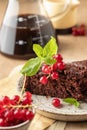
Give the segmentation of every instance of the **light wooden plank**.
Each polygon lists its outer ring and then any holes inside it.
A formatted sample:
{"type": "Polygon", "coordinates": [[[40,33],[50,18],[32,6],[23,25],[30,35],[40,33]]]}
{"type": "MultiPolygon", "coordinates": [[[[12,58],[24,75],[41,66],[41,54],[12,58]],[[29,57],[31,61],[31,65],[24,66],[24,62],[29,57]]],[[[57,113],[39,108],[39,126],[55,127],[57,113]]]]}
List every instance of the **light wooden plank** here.
{"type": "Polygon", "coordinates": [[[65,130],[87,130],[87,121],[83,122],[71,122],[67,123],[65,130]]]}
{"type": "Polygon", "coordinates": [[[48,128],[45,130],[65,130],[66,124],[66,122],[58,121],[57,121],[48,128]]]}
{"type": "Polygon", "coordinates": [[[46,117],[42,116],[38,114],[37,113],[33,121],[32,122],[32,123],[29,128],[28,130],[43,130],[51,125],[56,121],[51,119],[50,119],[46,117]]]}

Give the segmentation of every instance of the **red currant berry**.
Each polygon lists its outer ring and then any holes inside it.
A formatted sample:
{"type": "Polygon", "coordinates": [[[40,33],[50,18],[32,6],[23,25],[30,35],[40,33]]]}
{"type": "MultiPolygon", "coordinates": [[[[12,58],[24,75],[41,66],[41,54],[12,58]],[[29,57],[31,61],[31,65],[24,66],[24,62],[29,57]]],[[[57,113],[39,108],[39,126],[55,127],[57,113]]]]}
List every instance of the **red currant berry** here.
{"type": "Polygon", "coordinates": [[[10,100],[16,103],[20,101],[20,96],[18,95],[14,95],[12,99],[10,100]]]}
{"type": "Polygon", "coordinates": [[[51,67],[47,65],[43,65],[42,68],[42,72],[47,73],[45,74],[50,74],[51,70],[51,67]]]}
{"type": "Polygon", "coordinates": [[[58,107],[60,106],[60,100],[58,98],[54,98],[52,101],[53,106],[58,107]]]}
{"type": "Polygon", "coordinates": [[[76,36],[80,35],[78,33],[77,27],[73,27],[72,30],[72,35],[76,36]]]}
{"type": "Polygon", "coordinates": [[[26,97],[30,99],[32,98],[32,94],[29,92],[25,92],[23,95],[23,97],[26,97]]]}
{"type": "Polygon", "coordinates": [[[53,63],[53,71],[57,70],[57,61],[54,65],[53,63]]]}
{"type": "Polygon", "coordinates": [[[57,80],[59,76],[57,72],[53,72],[51,75],[52,80],[53,79],[56,79],[57,80]]]}
{"type": "Polygon", "coordinates": [[[14,120],[13,111],[13,109],[9,109],[9,108],[5,111],[4,115],[4,119],[5,118],[10,121],[14,120]]]}
{"type": "Polygon", "coordinates": [[[22,101],[22,105],[28,105],[26,104],[30,105],[32,102],[32,100],[28,98],[26,97],[27,96],[23,97],[22,101]]]}
{"type": "Polygon", "coordinates": [[[26,121],[26,113],[27,109],[21,109],[20,114],[20,119],[24,121],[26,121]]]}
{"type": "Polygon", "coordinates": [[[5,104],[4,103],[2,99],[1,98],[0,103],[1,106],[5,104]]]}
{"type": "Polygon", "coordinates": [[[79,26],[85,28],[85,24],[82,24],[79,26]]]}
{"type": "Polygon", "coordinates": [[[0,118],[0,126],[5,126],[5,122],[3,118],[0,118]]]}
{"type": "Polygon", "coordinates": [[[85,34],[85,28],[81,27],[80,28],[80,33],[78,33],[82,36],[86,35],[85,34]]]}
{"type": "Polygon", "coordinates": [[[58,61],[62,61],[63,59],[61,55],[62,54],[57,54],[52,57],[54,58],[58,61]]]}
{"type": "Polygon", "coordinates": [[[60,63],[57,63],[57,66],[59,70],[64,70],[65,66],[66,65],[62,62],[58,62],[60,63]]]}
{"type": "Polygon", "coordinates": [[[28,120],[32,120],[34,116],[34,113],[31,111],[27,110],[26,113],[26,119],[28,120]]]}
{"type": "Polygon", "coordinates": [[[45,84],[43,85],[47,84],[48,80],[46,76],[42,76],[40,79],[40,83],[45,84]]]}
{"type": "Polygon", "coordinates": [[[6,105],[12,104],[11,103],[11,101],[9,97],[8,96],[4,96],[2,99],[3,103],[6,105]]]}
{"type": "Polygon", "coordinates": [[[72,27],[72,32],[76,31],[77,28],[76,27],[72,27]]]}
{"type": "Polygon", "coordinates": [[[15,109],[13,113],[14,117],[14,119],[20,119],[20,115],[21,117],[20,113],[21,109],[20,108],[16,108],[18,109],[15,109]]]}
{"type": "Polygon", "coordinates": [[[74,36],[78,36],[78,34],[77,30],[75,31],[73,31],[72,34],[74,36]]]}
{"type": "Polygon", "coordinates": [[[81,31],[79,27],[75,30],[77,31],[77,35],[80,35],[81,31]]]}
{"type": "Polygon", "coordinates": [[[3,111],[4,113],[4,108],[1,104],[0,106],[0,115],[3,111]]]}

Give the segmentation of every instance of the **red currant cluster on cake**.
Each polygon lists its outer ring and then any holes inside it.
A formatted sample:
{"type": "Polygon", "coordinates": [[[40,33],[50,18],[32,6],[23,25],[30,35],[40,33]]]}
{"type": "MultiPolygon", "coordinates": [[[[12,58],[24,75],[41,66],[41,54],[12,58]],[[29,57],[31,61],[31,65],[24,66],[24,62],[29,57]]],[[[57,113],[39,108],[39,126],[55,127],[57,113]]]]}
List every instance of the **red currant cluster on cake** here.
{"type": "Polygon", "coordinates": [[[72,28],[72,35],[77,36],[82,36],[86,35],[86,28],[84,24],[82,24],[78,26],[72,28]]]}
{"type": "Polygon", "coordinates": [[[45,85],[46,84],[48,83],[48,80],[50,76],[53,80],[57,80],[59,78],[58,71],[59,69],[60,71],[63,70],[65,67],[65,63],[64,65],[63,59],[61,55],[62,54],[57,54],[52,57],[56,60],[56,61],[57,62],[52,65],[48,65],[44,64],[42,67],[42,72],[45,74],[40,78],[40,82],[45,85]]]}
{"type": "Polygon", "coordinates": [[[7,96],[3,96],[0,100],[0,125],[1,127],[5,126],[3,127],[8,126],[13,126],[21,123],[27,120],[32,120],[34,116],[34,114],[32,104],[32,96],[30,92],[25,92],[22,97],[22,99],[19,95],[15,95],[11,98],[7,96]]]}

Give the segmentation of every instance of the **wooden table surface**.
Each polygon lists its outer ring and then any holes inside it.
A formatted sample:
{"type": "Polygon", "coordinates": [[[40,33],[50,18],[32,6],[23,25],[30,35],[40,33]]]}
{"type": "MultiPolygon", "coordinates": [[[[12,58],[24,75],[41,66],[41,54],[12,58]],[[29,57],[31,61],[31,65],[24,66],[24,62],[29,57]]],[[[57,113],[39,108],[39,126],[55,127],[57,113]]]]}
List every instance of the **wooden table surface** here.
{"type": "MultiPolygon", "coordinates": [[[[87,59],[87,35],[85,36],[79,37],[81,36],[75,37],[71,35],[59,35],[58,38],[60,42],[59,53],[61,53],[63,56],[65,61],[69,61],[78,60],[87,59]]],[[[38,114],[36,114],[37,121],[39,121],[40,118],[40,126],[33,126],[33,129],[30,130],[43,130],[41,129],[50,130],[87,130],[87,121],[79,122],[65,122],[57,121],[49,119],[46,118],[38,114]],[[45,124],[45,127],[42,126],[45,124]]],[[[21,60],[17,59],[9,58],[1,54],[0,55],[0,78],[1,80],[9,75],[9,74],[13,69],[15,67],[18,65],[25,63],[26,60],[21,60]]],[[[81,3],[78,9],[78,13],[77,16],[78,20],[78,24],[84,23],[87,27],[87,0],[80,0],[80,4],[81,3]]],[[[1,24],[3,19],[3,15],[4,16],[8,1],[6,0],[0,0],[0,26],[1,24]]]]}

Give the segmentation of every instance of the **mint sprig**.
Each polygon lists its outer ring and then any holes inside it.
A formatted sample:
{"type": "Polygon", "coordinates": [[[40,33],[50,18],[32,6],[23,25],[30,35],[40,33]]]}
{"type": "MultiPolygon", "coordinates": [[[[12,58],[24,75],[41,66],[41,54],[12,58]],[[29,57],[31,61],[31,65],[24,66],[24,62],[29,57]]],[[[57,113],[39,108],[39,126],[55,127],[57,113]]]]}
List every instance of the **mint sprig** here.
{"type": "Polygon", "coordinates": [[[33,44],[33,50],[37,56],[36,58],[32,58],[27,61],[21,70],[21,73],[24,75],[28,76],[32,76],[36,74],[40,68],[43,62],[44,63],[45,63],[49,65],[54,64],[56,61],[52,56],[56,54],[57,54],[58,48],[56,41],[54,37],[51,37],[50,41],[42,48],[39,44],[33,44]]]}
{"type": "Polygon", "coordinates": [[[63,101],[72,105],[73,105],[78,108],[80,105],[80,103],[74,98],[66,98],[64,99],[63,100],[63,101]]]}

